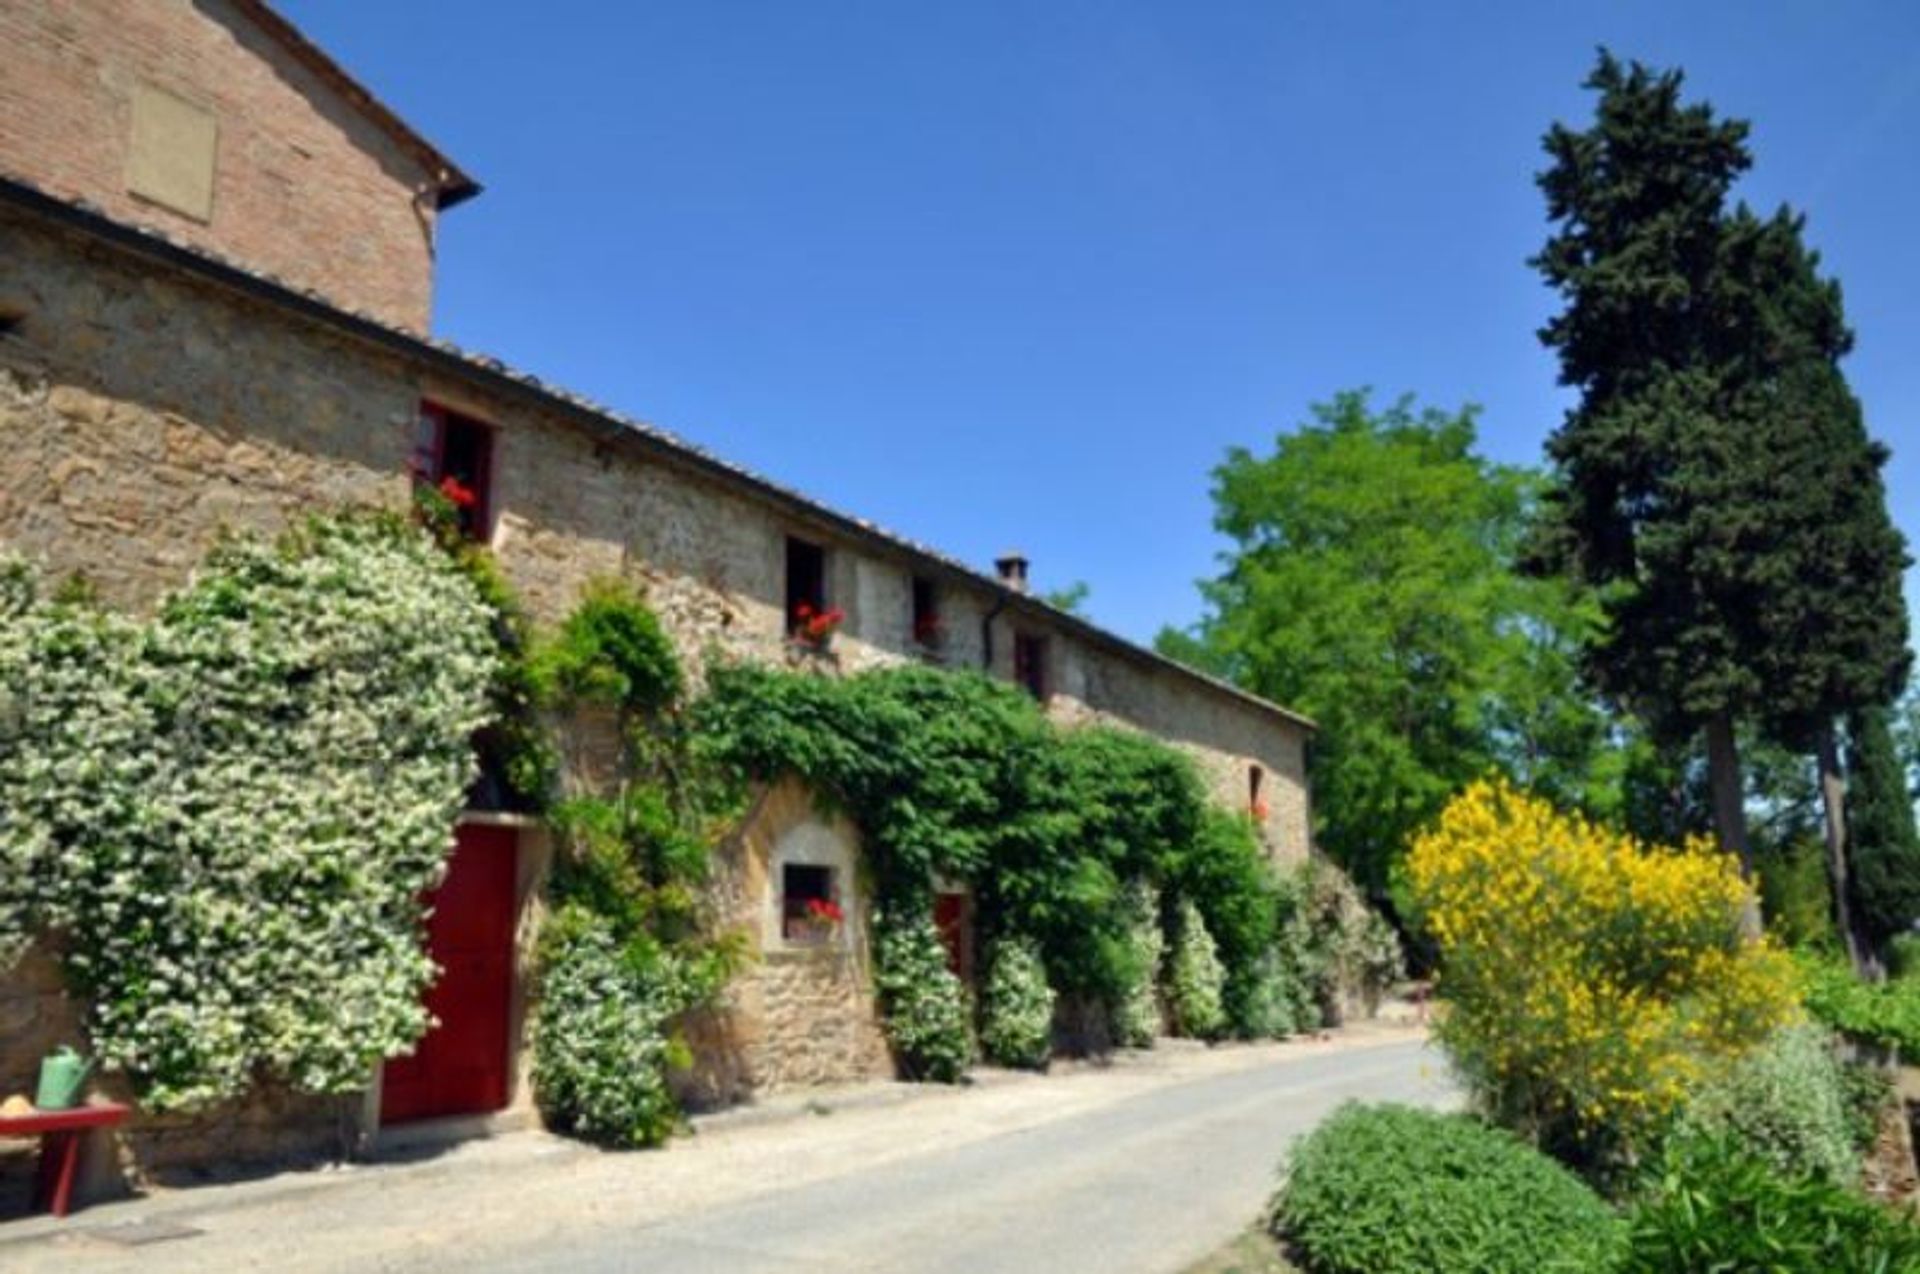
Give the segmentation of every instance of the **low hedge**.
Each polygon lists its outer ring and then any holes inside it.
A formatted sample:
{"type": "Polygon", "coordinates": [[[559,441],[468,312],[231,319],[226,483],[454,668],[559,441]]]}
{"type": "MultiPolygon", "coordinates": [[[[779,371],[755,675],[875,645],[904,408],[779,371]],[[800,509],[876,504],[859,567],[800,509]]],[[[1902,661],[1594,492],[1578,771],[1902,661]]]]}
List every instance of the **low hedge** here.
{"type": "Polygon", "coordinates": [[[1861,981],[1842,958],[1805,951],[1796,954],[1808,1014],[1843,1034],[1861,1042],[1896,1049],[1903,1058],[1920,1060],[1920,977],[1909,974],[1881,984],[1861,981]]]}
{"type": "Polygon", "coordinates": [[[1361,1106],[1349,1103],[1292,1150],[1286,1183],[1273,1204],[1272,1227],[1311,1274],[1509,1274],[1586,1274],[1612,1268],[1624,1252],[1624,1226],[1606,1203],[1569,1171],[1512,1136],[1464,1116],[1440,1114],[1396,1105],[1361,1106]]]}
{"type": "Polygon", "coordinates": [[[1920,1225],[1819,1174],[1784,1174],[1730,1139],[1674,1137],[1632,1216],[1630,1256],[1623,1267],[1624,1274],[1690,1274],[1695,1271],[1762,1271],[1772,1274],[1910,1274],[1920,1270],[1920,1225]]]}

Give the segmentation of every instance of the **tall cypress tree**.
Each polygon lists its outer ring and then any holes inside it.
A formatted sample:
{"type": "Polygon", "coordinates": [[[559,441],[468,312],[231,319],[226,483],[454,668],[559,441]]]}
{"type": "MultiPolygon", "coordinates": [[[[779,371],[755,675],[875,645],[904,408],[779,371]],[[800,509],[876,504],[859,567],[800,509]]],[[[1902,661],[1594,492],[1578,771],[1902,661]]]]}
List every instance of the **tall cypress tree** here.
{"type": "Polygon", "coordinates": [[[1567,303],[1540,336],[1560,357],[1562,382],[1580,390],[1580,401],[1547,443],[1556,478],[1543,509],[1531,560],[1541,569],[1572,571],[1600,589],[1609,624],[1587,651],[1587,669],[1598,687],[1671,737],[1705,734],[1716,833],[1751,868],[1734,726],[1765,692],[1750,655],[1756,645],[1750,471],[1759,442],[1742,404],[1740,369],[1726,362],[1723,311],[1743,298],[1723,280],[1727,191],[1751,162],[1744,121],[1718,119],[1709,105],[1681,103],[1681,75],[1621,63],[1604,51],[1586,86],[1600,94],[1593,126],[1580,132],[1555,124],[1544,141],[1552,165],[1538,177],[1556,231],[1533,263],[1567,303]]]}
{"type": "Polygon", "coordinates": [[[1850,881],[1854,916],[1874,944],[1879,963],[1884,961],[1885,944],[1920,919],[1920,845],[1905,770],[1898,755],[1887,708],[1874,707],[1849,716],[1848,799],[1852,873],[1850,881]]]}
{"type": "Polygon", "coordinates": [[[1908,563],[1903,539],[1888,514],[1881,471],[1889,455],[1870,435],[1838,363],[1851,347],[1838,285],[1819,276],[1818,255],[1805,247],[1803,220],[1784,209],[1763,222],[1743,207],[1730,219],[1723,252],[1722,287],[1738,299],[1723,312],[1727,365],[1738,371],[1740,410],[1763,444],[1752,457],[1741,507],[1749,512],[1756,535],[1751,575],[1758,639],[1751,656],[1765,689],[1759,722],[1774,742],[1816,757],[1836,924],[1859,971],[1874,973],[1876,941],[1856,916],[1837,721],[1847,714],[1883,705],[1897,696],[1909,667],[1907,612],[1900,580],[1908,563]]]}

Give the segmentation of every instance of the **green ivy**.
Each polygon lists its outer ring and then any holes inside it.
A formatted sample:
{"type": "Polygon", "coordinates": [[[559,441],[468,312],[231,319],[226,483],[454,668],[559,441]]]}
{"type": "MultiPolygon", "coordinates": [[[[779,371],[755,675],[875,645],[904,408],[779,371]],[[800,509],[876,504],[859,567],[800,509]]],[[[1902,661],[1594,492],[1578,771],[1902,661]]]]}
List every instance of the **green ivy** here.
{"type": "Polygon", "coordinates": [[[465,576],[492,616],[492,630],[498,658],[487,688],[488,719],[472,740],[480,768],[476,805],[526,813],[539,813],[550,796],[560,758],[539,711],[540,688],[536,685],[529,653],[533,638],[533,621],[494,556],[485,546],[470,539],[462,527],[459,508],[439,489],[421,482],[413,489],[412,520],[425,529],[457,572],[465,576]]]}
{"type": "Polygon", "coordinates": [[[559,913],[541,942],[541,1001],[534,1026],[536,1096],[554,1126],[616,1145],[654,1145],[680,1121],[668,1072],[689,1059],[674,1024],[685,1011],[711,1004],[746,958],[746,938],[719,931],[708,889],[712,849],[743,810],[742,794],[729,769],[695,746],[680,701],[686,683],[673,647],[644,598],[627,583],[609,580],[590,583],[577,606],[553,633],[534,637],[526,656],[535,703],[559,733],[576,740],[595,737],[583,720],[595,713],[609,715],[620,744],[617,757],[562,758],[548,812],[558,849],[548,888],[559,913]]]}
{"type": "Polygon", "coordinates": [[[1193,764],[1184,753],[1142,733],[1104,726],[1056,727],[1020,689],[976,673],[904,665],[835,679],[754,666],[716,668],[695,714],[700,746],[763,782],[794,775],[859,824],[881,909],[917,915],[935,874],[971,881],[987,939],[1010,936],[1033,945],[1057,994],[1106,1011],[1120,1038],[1141,1042],[1158,1022],[1151,986],[1160,957],[1158,935],[1145,939],[1137,902],[1141,889],[1153,890],[1162,913],[1151,923],[1171,932],[1185,906],[1193,908],[1216,950],[1223,1020],[1206,1028],[1258,1037],[1320,1022],[1322,993],[1334,1005],[1343,986],[1382,983],[1398,963],[1389,933],[1336,873],[1288,879],[1271,868],[1247,818],[1209,807],[1193,764]]]}

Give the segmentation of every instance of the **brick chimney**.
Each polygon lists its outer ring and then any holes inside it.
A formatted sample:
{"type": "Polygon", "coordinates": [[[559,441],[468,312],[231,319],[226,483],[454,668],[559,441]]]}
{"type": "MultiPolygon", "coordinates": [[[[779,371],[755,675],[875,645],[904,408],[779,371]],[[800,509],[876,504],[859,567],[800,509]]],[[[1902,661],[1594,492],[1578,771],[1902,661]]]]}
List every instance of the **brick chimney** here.
{"type": "Polygon", "coordinates": [[[1024,594],[1028,591],[1028,576],[1029,562],[1025,555],[1017,551],[1011,551],[995,559],[994,564],[1001,582],[1014,591],[1024,594]]]}

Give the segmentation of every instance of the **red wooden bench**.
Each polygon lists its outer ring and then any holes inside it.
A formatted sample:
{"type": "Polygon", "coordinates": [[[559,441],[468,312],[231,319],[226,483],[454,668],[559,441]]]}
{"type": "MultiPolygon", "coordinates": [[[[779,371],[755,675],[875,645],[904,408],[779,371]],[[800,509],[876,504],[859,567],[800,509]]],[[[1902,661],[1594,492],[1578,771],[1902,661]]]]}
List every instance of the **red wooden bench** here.
{"type": "Polygon", "coordinates": [[[69,1210],[83,1133],[91,1128],[116,1126],[130,1115],[130,1107],[120,1104],[106,1103],[59,1110],[38,1110],[19,1116],[0,1116],[0,1138],[21,1138],[37,1136],[41,1139],[33,1209],[64,1217],[69,1210]]]}

